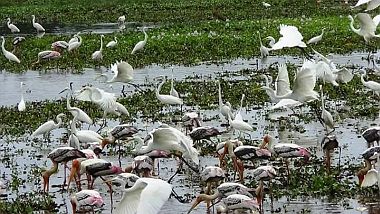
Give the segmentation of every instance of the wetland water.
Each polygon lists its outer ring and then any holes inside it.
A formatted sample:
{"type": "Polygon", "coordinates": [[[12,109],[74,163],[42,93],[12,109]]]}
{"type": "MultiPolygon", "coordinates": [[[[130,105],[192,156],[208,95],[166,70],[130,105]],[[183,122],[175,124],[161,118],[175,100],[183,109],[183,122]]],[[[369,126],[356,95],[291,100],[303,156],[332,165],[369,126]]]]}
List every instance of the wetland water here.
{"type": "MultiPolygon", "coordinates": [[[[106,67],[99,70],[85,69],[84,74],[58,73],[54,72],[42,73],[31,71],[20,74],[13,74],[5,72],[0,73],[0,80],[3,84],[0,95],[0,105],[7,106],[16,105],[20,98],[19,82],[23,81],[26,85],[23,90],[31,92],[24,93],[25,101],[55,100],[61,97],[58,93],[72,81],[74,85],[74,89],[78,89],[83,84],[89,83],[109,91],[105,84],[94,80],[98,72],[106,72],[106,67]]],[[[46,143],[32,142],[28,135],[16,138],[8,137],[3,137],[0,142],[3,146],[0,150],[1,157],[5,157],[0,166],[3,181],[9,185],[13,175],[18,175],[24,182],[19,192],[41,191],[40,177],[32,175],[31,171],[41,166],[50,167],[52,163],[45,157],[53,148],[66,145],[61,142],[62,133],[68,133],[64,127],[53,132],[52,142],[48,147],[46,143]]],[[[135,70],[135,84],[142,84],[160,75],[165,75],[170,79],[172,68],[175,80],[182,80],[189,76],[198,76],[201,80],[216,77],[223,71],[237,71],[242,69],[255,67],[256,59],[252,60],[239,60],[217,65],[207,63],[197,66],[190,67],[174,66],[163,67],[159,66],[152,66],[135,70]]],[[[273,210],[282,213],[329,213],[361,213],[354,209],[362,205],[355,199],[348,199],[344,202],[332,203],[326,199],[308,198],[290,199],[283,197],[273,202],[273,210]]],[[[373,124],[379,125],[380,121],[370,121],[358,119],[347,119],[338,122],[336,132],[337,137],[342,147],[342,159],[353,159],[354,163],[361,163],[360,153],[365,150],[366,146],[363,139],[359,138],[361,131],[373,124]]],[[[321,158],[322,154],[318,141],[323,137],[323,129],[320,123],[312,122],[304,125],[305,133],[290,131],[280,136],[287,136],[288,141],[294,141],[305,147],[317,147],[317,156],[321,158]]],[[[268,129],[275,135],[279,134],[272,122],[265,119],[266,110],[261,109],[248,111],[244,109],[241,115],[258,129],[251,134],[252,139],[261,139],[268,129]]],[[[51,177],[51,183],[50,194],[54,195],[60,213],[71,213],[69,198],[70,193],[61,193],[57,185],[62,184],[63,174],[62,166],[60,165],[59,172],[51,177]]],[[[174,190],[180,195],[187,195],[191,198],[200,192],[199,182],[190,182],[199,180],[198,176],[182,174],[176,177],[173,182],[174,190]]],[[[182,204],[172,197],[164,206],[160,213],[174,214],[185,213],[191,207],[190,203],[182,204]]],[[[162,159],[160,163],[160,178],[167,179],[174,173],[177,162],[173,159],[162,159]]],[[[354,54],[350,56],[332,56],[335,63],[350,61],[353,65],[367,66],[367,62],[360,59],[367,54],[354,54]]],[[[98,179],[95,185],[104,197],[105,205],[100,213],[110,213],[110,207],[109,194],[105,185],[98,179]]],[[[297,64],[301,64],[301,59],[286,57],[270,57],[266,63],[258,65],[264,67],[275,62],[289,62],[297,64]]],[[[216,157],[207,156],[201,158],[201,166],[218,164],[216,157]]],[[[103,157],[117,164],[117,156],[112,154],[114,148],[108,148],[103,157]]],[[[211,118],[218,115],[218,111],[206,110],[201,110],[200,114],[205,118],[211,118]]],[[[219,119],[205,122],[204,125],[215,126],[220,129],[225,129],[219,125],[223,122],[219,119]]],[[[269,196],[266,196],[264,207],[266,213],[270,212],[269,196]]],[[[203,204],[191,213],[206,213],[206,208],[203,204]]],[[[112,89],[114,93],[120,94],[121,84],[115,83],[112,89]]],[[[123,168],[131,162],[131,158],[122,158],[122,164],[123,168]]],[[[138,119],[133,125],[145,130],[142,121],[138,119]]],[[[221,140],[229,139],[234,134],[228,133],[221,136],[221,140]]],[[[119,201],[121,197],[121,193],[114,193],[114,200],[119,201]]],[[[338,154],[334,153],[333,166],[337,164],[338,154]]],[[[274,117],[278,114],[287,114],[282,111],[281,113],[270,113],[269,117],[274,117]]],[[[8,194],[7,199],[14,198],[13,194],[8,194]]],[[[145,136],[147,132],[140,132],[139,136],[145,136]]],[[[379,213],[375,210],[368,213],[379,213]]],[[[110,123],[111,128],[116,123],[110,123]]],[[[245,170],[248,175],[250,170],[245,170]]],[[[134,90],[131,86],[128,90],[134,90]]],[[[148,127],[149,131],[154,127],[148,127]]]]}

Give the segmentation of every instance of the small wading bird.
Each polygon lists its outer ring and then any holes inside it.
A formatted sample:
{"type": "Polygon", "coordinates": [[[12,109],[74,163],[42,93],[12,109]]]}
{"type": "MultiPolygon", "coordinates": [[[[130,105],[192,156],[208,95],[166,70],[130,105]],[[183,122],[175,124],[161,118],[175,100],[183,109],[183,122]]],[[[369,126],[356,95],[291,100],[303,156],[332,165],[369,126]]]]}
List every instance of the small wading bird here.
{"type": "Polygon", "coordinates": [[[35,137],[41,135],[43,135],[44,139],[49,139],[49,135],[51,131],[55,129],[60,127],[62,123],[62,117],[66,115],[62,113],[61,113],[56,116],[57,123],[56,123],[52,120],[50,120],[39,126],[31,135],[31,137],[35,137]]]}
{"type": "Polygon", "coordinates": [[[113,48],[117,45],[118,41],[117,42],[117,37],[115,36],[113,41],[111,41],[108,43],[107,43],[106,47],[109,48],[113,48]]]}
{"type": "Polygon", "coordinates": [[[17,25],[11,24],[11,19],[9,18],[7,18],[7,26],[10,30],[12,33],[19,33],[20,31],[18,27],[16,26],[17,25]]]}
{"type": "Polygon", "coordinates": [[[375,95],[380,96],[380,83],[373,81],[366,81],[364,80],[364,76],[366,76],[366,72],[365,70],[361,70],[361,81],[364,86],[372,90],[374,94],[377,94],[375,95]]]}
{"type": "Polygon", "coordinates": [[[35,15],[32,15],[32,22],[33,26],[37,31],[37,33],[41,32],[45,32],[45,30],[42,26],[41,24],[35,22],[35,15]]]}
{"type": "Polygon", "coordinates": [[[132,51],[131,54],[133,54],[138,51],[143,49],[147,42],[148,36],[146,32],[146,27],[143,27],[144,39],[143,41],[139,41],[135,46],[132,51]]]}
{"type": "Polygon", "coordinates": [[[234,194],[238,194],[245,195],[249,197],[253,197],[256,196],[256,190],[254,189],[249,188],[241,184],[237,183],[226,182],[221,184],[216,188],[215,193],[211,195],[205,194],[201,194],[197,196],[190,209],[187,213],[188,214],[194,209],[202,202],[204,201],[208,204],[214,200],[217,199],[219,200],[213,204],[217,204],[219,202],[223,199],[229,196],[234,194]]]}
{"type": "MultiPolygon", "coordinates": [[[[228,116],[228,120],[230,125],[232,129],[240,131],[239,132],[239,136],[240,136],[242,132],[252,132],[253,131],[253,127],[249,124],[247,122],[243,121],[242,115],[240,113],[242,109],[242,104],[244,100],[245,96],[243,93],[241,100],[241,103],[239,111],[236,114],[234,119],[232,120],[229,114],[228,116]]],[[[247,134],[251,135],[249,133],[247,134]]]]}
{"type": "Polygon", "coordinates": [[[103,199],[100,194],[100,193],[94,190],[82,190],[72,195],[70,199],[70,204],[71,202],[73,214],[77,214],[77,208],[79,208],[79,211],[83,208],[90,206],[92,210],[92,213],[96,213],[94,211],[94,206],[99,208],[103,206],[104,202],[103,203],[103,199]]]}
{"type": "Polygon", "coordinates": [[[125,15],[118,17],[118,24],[120,25],[124,24],[126,19],[125,15]]]}
{"type": "Polygon", "coordinates": [[[166,105],[181,105],[183,104],[183,100],[180,98],[176,97],[172,95],[170,95],[160,94],[161,89],[164,84],[166,81],[164,77],[162,76],[160,76],[162,82],[159,84],[156,90],[156,96],[159,101],[166,105]]]}
{"type": "Polygon", "coordinates": [[[124,190],[123,197],[120,202],[116,207],[113,213],[116,214],[158,214],[161,208],[168,199],[172,192],[172,186],[167,182],[160,179],[148,178],[139,178],[133,186],[133,187],[124,190]]]}
{"type": "Polygon", "coordinates": [[[20,60],[12,53],[6,50],[4,46],[5,44],[5,40],[4,36],[1,36],[2,42],[2,47],[1,45],[3,55],[10,61],[17,62],[15,63],[20,63],[20,60]]]}
{"type": "Polygon", "coordinates": [[[66,167],[67,162],[78,158],[85,158],[86,156],[84,153],[77,149],[75,149],[71,147],[58,147],[48,154],[47,158],[48,158],[52,161],[53,165],[53,167],[48,170],[44,171],[42,174],[44,184],[43,185],[43,189],[44,193],[49,191],[49,186],[50,176],[58,171],[58,165],[59,163],[63,163],[64,167],[64,180],[62,188],[63,190],[66,184],[66,171],[67,165],[66,167]]]}
{"type": "Polygon", "coordinates": [[[24,94],[23,90],[23,86],[25,85],[22,81],[20,84],[21,98],[20,102],[18,104],[18,111],[20,112],[25,111],[26,107],[26,105],[24,99],[23,92],[24,94]]]}

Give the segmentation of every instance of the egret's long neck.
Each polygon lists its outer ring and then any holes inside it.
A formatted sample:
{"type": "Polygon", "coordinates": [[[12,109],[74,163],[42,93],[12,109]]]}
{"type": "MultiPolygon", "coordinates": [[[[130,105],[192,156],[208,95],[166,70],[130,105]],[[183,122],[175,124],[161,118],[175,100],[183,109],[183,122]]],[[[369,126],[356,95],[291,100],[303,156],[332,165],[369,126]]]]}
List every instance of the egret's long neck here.
{"type": "Polygon", "coordinates": [[[103,47],[103,36],[101,36],[101,42],[100,51],[102,51],[103,47]]]}
{"type": "Polygon", "coordinates": [[[360,30],[361,29],[356,29],[354,26],[354,21],[353,17],[349,17],[351,21],[350,22],[350,26],[351,30],[357,34],[359,34],[360,30]]]}
{"type": "Polygon", "coordinates": [[[32,19],[32,23],[35,24],[35,16],[33,16],[32,19]]]}
{"type": "Polygon", "coordinates": [[[145,28],[143,28],[143,32],[145,36],[144,38],[144,42],[147,42],[148,36],[146,32],[145,33],[145,28]]]}
{"type": "Polygon", "coordinates": [[[21,94],[21,100],[24,100],[23,95],[23,84],[21,82],[20,86],[21,94]]]}
{"type": "Polygon", "coordinates": [[[260,33],[258,30],[259,42],[260,42],[260,46],[263,46],[260,33]]]}
{"type": "Polygon", "coordinates": [[[12,20],[8,19],[7,24],[8,27],[10,27],[10,23],[11,21],[12,20]]]}
{"type": "Polygon", "coordinates": [[[241,112],[243,104],[243,103],[245,96],[243,93],[241,100],[239,112],[241,112]]]}
{"type": "Polygon", "coordinates": [[[323,95],[323,90],[321,86],[321,100],[322,110],[325,110],[324,99],[324,95],[323,97],[324,93],[323,95]]]}
{"type": "Polygon", "coordinates": [[[67,94],[66,101],[67,110],[71,110],[71,106],[70,103],[71,99],[69,98],[72,96],[68,95],[67,94]]]}
{"type": "Polygon", "coordinates": [[[72,121],[70,125],[71,131],[71,133],[76,134],[77,132],[76,127],[76,123],[75,125],[76,121],[77,117],[76,119],[77,116],[75,116],[72,121]]]}
{"type": "Polygon", "coordinates": [[[220,109],[223,105],[222,97],[221,93],[221,89],[220,82],[218,82],[218,93],[219,105],[220,109]]]}
{"type": "Polygon", "coordinates": [[[160,95],[160,91],[162,87],[165,82],[165,79],[163,79],[162,82],[161,82],[156,90],[156,96],[158,97],[160,95]]]}
{"type": "Polygon", "coordinates": [[[78,35],[77,37],[78,37],[80,45],[82,42],[82,37],[78,35]]]}
{"type": "Polygon", "coordinates": [[[361,81],[363,85],[366,85],[367,82],[364,80],[364,75],[366,74],[361,74],[361,81]]]}
{"type": "Polygon", "coordinates": [[[62,118],[60,118],[64,115],[57,115],[56,119],[57,121],[56,127],[57,125],[57,127],[61,126],[62,122],[62,118]]]}
{"type": "Polygon", "coordinates": [[[2,41],[2,45],[1,46],[3,54],[6,52],[4,45],[5,45],[5,39],[3,36],[2,41]]]}
{"type": "Polygon", "coordinates": [[[117,39],[117,37],[114,38],[116,43],[118,42],[117,39]]]}

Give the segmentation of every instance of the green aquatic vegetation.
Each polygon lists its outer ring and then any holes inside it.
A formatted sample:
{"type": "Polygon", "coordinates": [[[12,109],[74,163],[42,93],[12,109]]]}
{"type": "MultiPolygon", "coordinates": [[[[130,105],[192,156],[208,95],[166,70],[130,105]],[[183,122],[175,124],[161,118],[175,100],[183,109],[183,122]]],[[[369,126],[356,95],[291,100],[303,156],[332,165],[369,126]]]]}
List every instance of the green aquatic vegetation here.
{"type": "Polygon", "coordinates": [[[31,214],[36,212],[34,211],[45,210],[52,213],[56,213],[57,211],[56,209],[57,205],[54,201],[54,200],[50,195],[46,195],[38,193],[34,192],[36,193],[28,193],[18,194],[16,198],[8,200],[3,201],[2,199],[0,202],[0,213],[3,214],[13,213],[14,214],[31,214]]]}

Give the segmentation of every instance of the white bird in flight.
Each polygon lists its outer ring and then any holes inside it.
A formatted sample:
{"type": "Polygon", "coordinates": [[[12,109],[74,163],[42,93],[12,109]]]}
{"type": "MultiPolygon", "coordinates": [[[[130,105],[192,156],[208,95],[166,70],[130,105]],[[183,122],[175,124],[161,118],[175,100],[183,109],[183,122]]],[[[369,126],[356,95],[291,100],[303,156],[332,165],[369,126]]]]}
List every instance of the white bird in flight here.
{"type": "Polygon", "coordinates": [[[294,26],[290,26],[282,24],[280,26],[280,34],[282,35],[277,42],[273,45],[272,50],[277,50],[281,49],[285,47],[298,47],[303,48],[307,47],[305,43],[301,40],[303,40],[303,36],[302,35],[298,30],[298,28],[294,26]]]}
{"type": "Polygon", "coordinates": [[[376,9],[379,5],[380,7],[380,0],[359,0],[356,5],[351,8],[354,8],[360,6],[364,4],[367,4],[366,10],[364,11],[368,11],[376,9]]]}
{"type": "Polygon", "coordinates": [[[376,29],[380,21],[380,15],[375,16],[372,20],[370,15],[366,13],[360,13],[356,15],[356,17],[359,21],[360,28],[358,29],[357,30],[354,26],[354,19],[350,14],[348,17],[350,20],[350,27],[353,32],[363,37],[366,43],[371,42],[369,41],[373,38],[379,38],[380,36],[375,34],[376,30],[376,29]]]}

